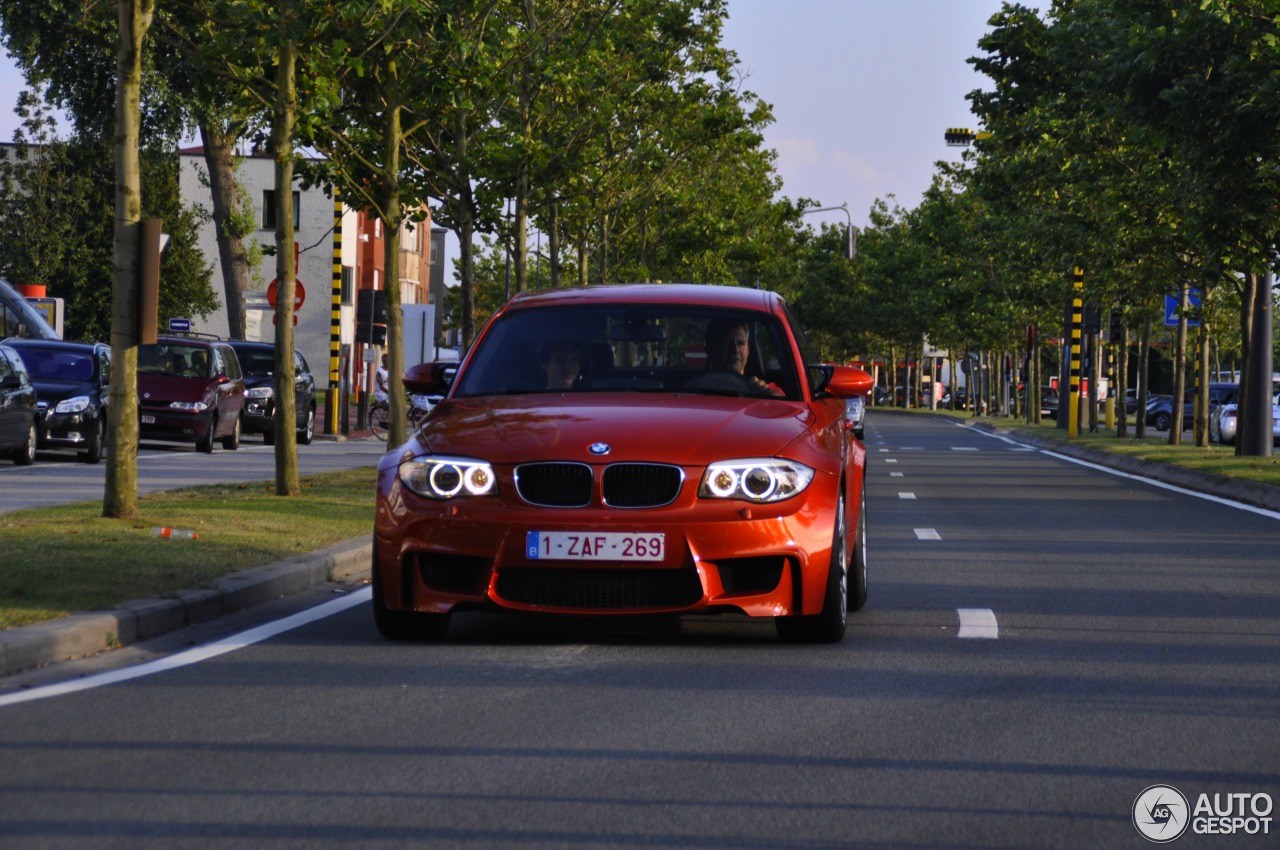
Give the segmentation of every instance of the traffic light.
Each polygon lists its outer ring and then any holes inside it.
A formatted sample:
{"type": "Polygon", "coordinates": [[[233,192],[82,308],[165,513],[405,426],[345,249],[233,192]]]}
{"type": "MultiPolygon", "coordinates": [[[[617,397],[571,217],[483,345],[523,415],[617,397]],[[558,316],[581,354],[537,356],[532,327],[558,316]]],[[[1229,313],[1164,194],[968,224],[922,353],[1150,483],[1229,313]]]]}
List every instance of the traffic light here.
{"type": "Polygon", "coordinates": [[[360,289],[357,293],[357,315],[356,342],[382,346],[385,342],[386,304],[384,290],[360,289]]]}

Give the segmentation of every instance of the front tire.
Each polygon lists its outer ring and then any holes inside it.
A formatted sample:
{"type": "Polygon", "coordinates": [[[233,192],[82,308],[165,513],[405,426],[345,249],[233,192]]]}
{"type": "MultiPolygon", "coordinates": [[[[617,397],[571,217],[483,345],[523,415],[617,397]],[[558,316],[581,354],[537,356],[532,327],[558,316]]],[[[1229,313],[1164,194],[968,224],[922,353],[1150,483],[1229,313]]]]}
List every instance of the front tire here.
{"type": "Polygon", "coordinates": [[[1164,431],[1169,429],[1172,421],[1170,415],[1162,412],[1155,416],[1153,425],[1156,430],[1164,431]]]}
{"type": "Polygon", "coordinates": [[[371,560],[372,606],[375,625],[384,638],[397,641],[415,641],[439,639],[445,637],[451,620],[451,614],[436,614],[389,609],[386,604],[377,546],[375,538],[371,560]]]}
{"type": "MultiPolygon", "coordinates": [[[[822,611],[818,614],[780,617],[774,622],[779,637],[782,641],[797,643],[838,643],[845,635],[849,605],[849,563],[847,542],[847,525],[844,507],[843,485],[837,504],[827,582],[822,611]]],[[[862,594],[865,601],[865,586],[862,594]]]]}
{"type": "Polygon", "coordinates": [[[208,431],[205,437],[199,440],[196,444],[197,451],[210,455],[213,451],[217,421],[216,413],[210,417],[208,425],[208,431]]]}
{"type": "Polygon", "coordinates": [[[83,456],[84,463],[96,464],[101,461],[106,440],[107,421],[104,416],[99,416],[93,435],[90,439],[87,449],[83,456]]]}
{"type": "Polygon", "coordinates": [[[29,427],[28,434],[26,440],[22,446],[14,451],[12,455],[13,461],[16,466],[27,466],[33,464],[35,459],[38,436],[37,427],[33,421],[29,427]]]}

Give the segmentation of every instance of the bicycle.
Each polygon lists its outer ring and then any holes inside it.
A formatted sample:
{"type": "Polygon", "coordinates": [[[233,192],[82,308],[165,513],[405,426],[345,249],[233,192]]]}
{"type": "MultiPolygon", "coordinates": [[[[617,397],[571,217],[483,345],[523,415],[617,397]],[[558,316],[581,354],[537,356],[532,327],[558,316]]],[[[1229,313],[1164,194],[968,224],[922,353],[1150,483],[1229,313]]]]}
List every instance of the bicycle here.
{"type": "MultiPolygon", "coordinates": [[[[390,414],[388,401],[377,401],[372,406],[369,413],[371,430],[378,439],[385,441],[389,430],[390,414]]],[[[411,432],[416,430],[430,410],[429,404],[425,407],[411,393],[406,393],[406,402],[405,406],[407,431],[411,432]]]]}
{"type": "Polygon", "coordinates": [[[388,401],[376,401],[370,409],[369,414],[371,429],[376,437],[383,441],[387,440],[390,418],[388,401]]]}

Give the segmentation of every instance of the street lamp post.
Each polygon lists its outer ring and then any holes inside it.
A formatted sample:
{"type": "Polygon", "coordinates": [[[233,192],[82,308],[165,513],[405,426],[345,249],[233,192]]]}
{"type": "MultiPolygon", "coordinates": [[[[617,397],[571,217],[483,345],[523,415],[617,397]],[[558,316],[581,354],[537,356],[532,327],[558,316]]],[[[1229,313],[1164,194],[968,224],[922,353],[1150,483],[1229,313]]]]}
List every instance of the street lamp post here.
{"type": "Polygon", "coordinates": [[[852,260],[856,252],[856,243],[855,230],[852,224],[851,216],[847,202],[837,206],[824,207],[804,210],[802,214],[806,215],[815,213],[835,211],[843,211],[846,215],[848,221],[847,226],[847,237],[846,254],[848,259],[852,260]]]}

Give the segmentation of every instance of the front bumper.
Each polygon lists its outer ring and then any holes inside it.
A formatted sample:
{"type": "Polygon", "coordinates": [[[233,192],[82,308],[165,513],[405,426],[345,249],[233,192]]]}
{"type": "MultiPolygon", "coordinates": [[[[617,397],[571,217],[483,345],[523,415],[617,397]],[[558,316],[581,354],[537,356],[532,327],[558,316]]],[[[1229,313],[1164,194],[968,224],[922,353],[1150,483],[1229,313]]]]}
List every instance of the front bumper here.
{"type": "Polygon", "coordinates": [[[76,447],[88,444],[93,437],[98,425],[97,417],[88,410],[76,413],[47,413],[39,419],[38,438],[38,446],[42,448],[47,447],[76,447]]]}
{"type": "Polygon", "coordinates": [[[269,399],[248,398],[246,402],[242,416],[241,423],[242,433],[268,433],[273,429],[274,407],[274,401],[269,399]]]}
{"type": "Polygon", "coordinates": [[[193,441],[198,442],[207,438],[211,424],[211,417],[209,411],[180,411],[169,408],[151,408],[144,406],[139,410],[139,439],[150,439],[183,442],[193,441]]]}
{"type": "MultiPolygon", "coordinates": [[[[500,496],[436,501],[420,497],[402,485],[394,462],[383,464],[379,472],[375,544],[384,604],[391,610],[445,613],[456,609],[483,608],[587,615],[688,613],[729,609],[769,617],[821,612],[830,560],[837,482],[833,476],[819,473],[802,494],[772,506],[697,498],[700,476],[690,469],[677,501],[660,509],[540,508],[519,501],[509,471],[498,470],[500,496]],[[527,533],[560,531],[663,534],[666,556],[659,563],[529,559],[527,533]]],[[[856,495],[845,504],[858,505],[856,495]]]]}

